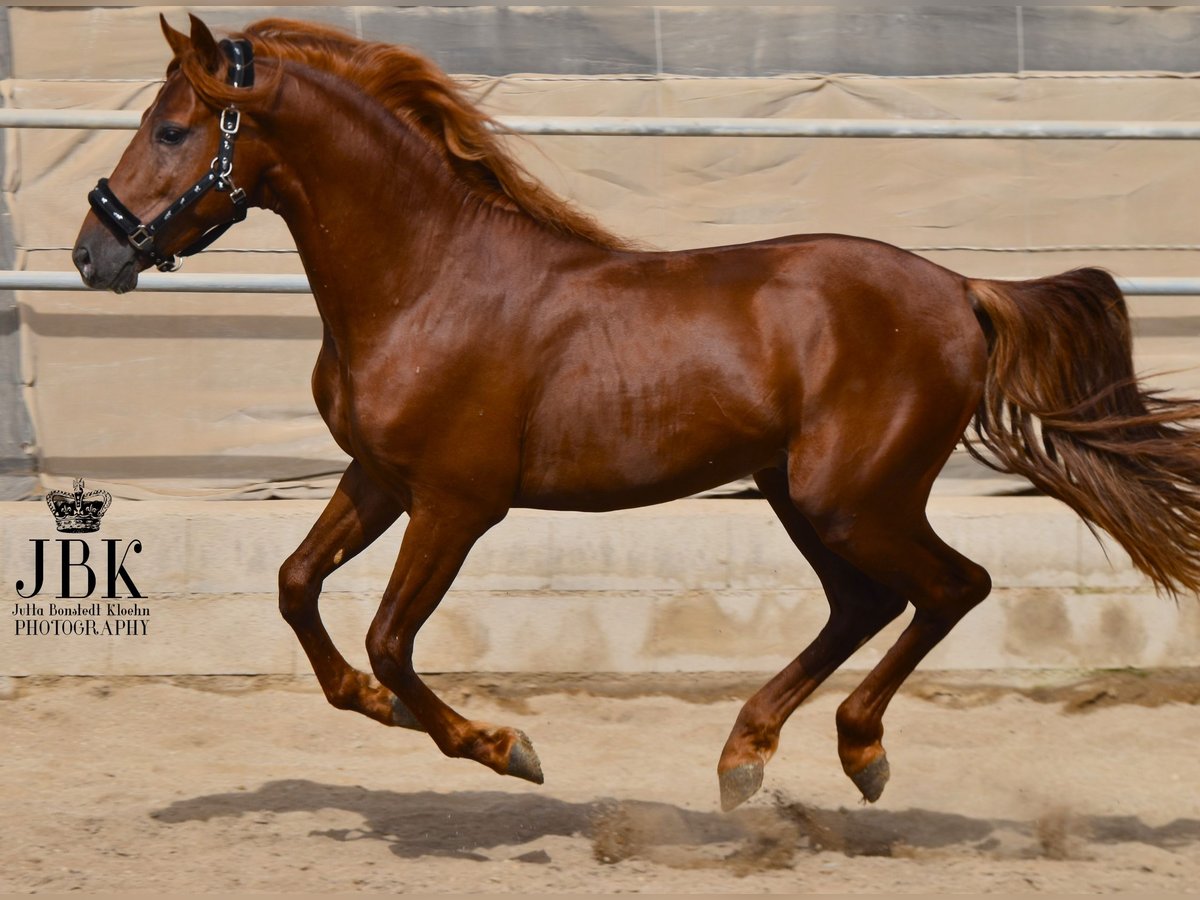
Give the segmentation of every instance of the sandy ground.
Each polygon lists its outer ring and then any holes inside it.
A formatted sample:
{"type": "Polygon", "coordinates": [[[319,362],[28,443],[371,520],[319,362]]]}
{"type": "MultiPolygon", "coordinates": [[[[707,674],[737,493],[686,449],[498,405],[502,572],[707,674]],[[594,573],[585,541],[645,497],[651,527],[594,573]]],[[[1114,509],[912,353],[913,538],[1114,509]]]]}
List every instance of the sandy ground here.
{"type": "Polygon", "coordinates": [[[832,714],[848,681],[835,682],[792,718],[762,794],[732,815],[719,812],[714,762],[751,679],[741,676],[544,679],[492,677],[430,679],[446,698],[473,717],[522,727],[537,746],[548,778],[542,787],[497,776],[473,763],[443,759],[424,735],[384,727],[327,706],[311,681],[270,679],[1,679],[0,891],[34,891],[725,892],[1189,891],[1200,885],[1200,674],[1123,672],[1085,675],[919,676],[894,702],[887,721],[892,780],[878,805],[864,807],[837,765],[832,714]]]}

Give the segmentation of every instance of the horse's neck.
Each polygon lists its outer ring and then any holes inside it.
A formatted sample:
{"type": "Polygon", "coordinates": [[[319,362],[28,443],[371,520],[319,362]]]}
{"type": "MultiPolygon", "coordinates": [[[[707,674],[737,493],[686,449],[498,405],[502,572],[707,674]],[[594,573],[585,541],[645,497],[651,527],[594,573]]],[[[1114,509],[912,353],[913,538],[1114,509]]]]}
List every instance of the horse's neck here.
{"type": "Polygon", "coordinates": [[[466,189],[452,178],[445,163],[413,132],[381,109],[363,107],[362,97],[347,87],[301,81],[295,84],[272,124],[273,144],[280,163],[270,185],[275,210],[284,218],[297,246],[324,322],[336,333],[347,331],[355,319],[376,318],[386,310],[394,313],[408,297],[422,296],[455,241],[472,239],[472,214],[478,204],[464,202],[466,189]]]}

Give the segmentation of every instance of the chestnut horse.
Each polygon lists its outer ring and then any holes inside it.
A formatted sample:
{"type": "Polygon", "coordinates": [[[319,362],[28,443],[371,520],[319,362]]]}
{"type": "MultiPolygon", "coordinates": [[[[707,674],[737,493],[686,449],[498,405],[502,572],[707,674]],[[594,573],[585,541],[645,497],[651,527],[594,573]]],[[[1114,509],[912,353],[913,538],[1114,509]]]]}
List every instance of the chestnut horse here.
{"type": "Polygon", "coordinates": [[[413,670],[413,639],[445,594],[474,542],[514,507],[602,511],[670,501],[751,474],[827,593],[831,616],[814,641],[743,706],[717,764],[722,804],[730,809],[756,792],[789,714],[868,639],[912,605],[912,623],[835,714],[841,766],[868,801],[878,799],[888,777],[881,719],[892,696],[921,660],[991,590],[988,573],[939,539],[925,517],[930,486],[959,440],[1002,470],[1020,474],[1114,536],[1160,590],[1192,592],[1200,586],[1200,442],[1192,424],[1200,405],[1147,392],[1134,377],[1126,302],[1110,275],[1092,268],[1020,283],[967,278],[891,245],[841,235],[808,235],[680,252],[649,252],[626,245],[531,180],[504,148],[490,122],[439,69],[411,51],[308,24],[268,19],[221,43],[193,17],[190,36],[161,25],[174,56],[162,88],[111,177],[96,188],[72,257],[87,285],[121,292],[135,288],[139,271],[199,248],[252,205],[280,214],[295,239],[325,329],[311,384],[318,410],[351,462],[318,522],[280,570],[280,608],[306,652],[329,702],[384,723],[426,731],[443,753],[540,783],[541,767],[527,736],[512,728],[468,720],[441,701],[413,670]],[[352,668],[333,645],[317,611],[322,581],[382,534],[404,512],[409,518],[395,567],[365,641],[374,677],[352,668]]]}

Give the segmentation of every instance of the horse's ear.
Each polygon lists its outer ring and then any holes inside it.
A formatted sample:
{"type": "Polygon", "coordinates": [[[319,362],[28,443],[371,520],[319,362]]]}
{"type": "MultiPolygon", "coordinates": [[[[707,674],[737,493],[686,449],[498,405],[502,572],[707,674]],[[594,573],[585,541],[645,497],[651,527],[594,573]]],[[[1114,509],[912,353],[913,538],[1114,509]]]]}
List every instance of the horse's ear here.
{"type": "Polygon", "coordinates": [[[189,46],[190,42],[187,36],[171,27],[167,21],[164,15],[160,13],[160,24],[163,34],[173,53],[176,58],[180,57],[189,46]]]}
{"type": "Polygon", "coordinates": [[[190,41],[194,50],[204,66],[211,73],[216,73],[222,67],[222,55],[216,40],[206,24],[194,15],[189,13],[191,28],[190,41]]]}

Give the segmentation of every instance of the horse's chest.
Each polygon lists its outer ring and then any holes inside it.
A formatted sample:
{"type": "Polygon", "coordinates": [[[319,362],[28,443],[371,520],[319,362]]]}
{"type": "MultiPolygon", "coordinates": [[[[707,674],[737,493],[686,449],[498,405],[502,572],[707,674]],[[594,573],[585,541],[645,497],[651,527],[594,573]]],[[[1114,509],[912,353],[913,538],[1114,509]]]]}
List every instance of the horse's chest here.
{"type": "Polygon", "coordinates": [[[318,411],[338,446],[349,455],[355,456],[351,415],[352,401],[349,391],[351,381],[343,370],[340,357],[334,344],[327,338],[317,359],[312,378],[313,395],[318,411]]]}
{"type": "Polygon", "coordinates": [[[412,445],[427,428],[403,427],[414,417],[427,423],[437,417],[430,415],[426,398],[404,366],[346,366],[334,346],[326,345],[319,357],[313,374],[313,394],[319,412],[338,446],[349,455],[361,461],[382,456],[393,458],[409,455],[412,445]]]}

